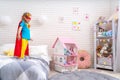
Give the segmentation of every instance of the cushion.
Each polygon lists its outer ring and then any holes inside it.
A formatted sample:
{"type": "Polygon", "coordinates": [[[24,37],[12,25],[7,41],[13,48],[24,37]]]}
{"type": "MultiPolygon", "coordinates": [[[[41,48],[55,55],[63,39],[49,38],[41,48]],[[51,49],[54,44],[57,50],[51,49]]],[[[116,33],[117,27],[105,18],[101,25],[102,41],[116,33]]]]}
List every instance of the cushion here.
{"type": "Polygon", "coordinates": [[[32,56],[36,57],[40,57],[41,55],[48,56],[48,46],[46,45],[40,45],[38,46],[30,46],[29,49],[29,55],[32,56]]]}
{"type": "Polygon", "coordinates": [[[14,56],[14,49],[11,49],[4,51],[4,54],[8,56],[14,56]]]}
{"type": "Polygon", "coordinates": [[[48,45],[40,45],[36,46],[30,46],[29,49],[29,56],[32,57],[37,58],[41,58],[45,60],[49,63],[50,58],[48,54],[48,45]]]}
{"type": "Polygon", "coordinates": [[[79,50],[78,53],[78,68],[80,69],[89,68],[91,65],[91,57],[89,53],[85,50],[79,50]]]}
{"type": "Polygon", "coordinates": [[[1,47],[0,45],[0,55],[4,55],[4,52],[9,52],[10,49],[10,53],[12,49],[13,50],[15,45],[13,44],[9,44],[11,43],[7,44],[3,44],[1,47]]]}

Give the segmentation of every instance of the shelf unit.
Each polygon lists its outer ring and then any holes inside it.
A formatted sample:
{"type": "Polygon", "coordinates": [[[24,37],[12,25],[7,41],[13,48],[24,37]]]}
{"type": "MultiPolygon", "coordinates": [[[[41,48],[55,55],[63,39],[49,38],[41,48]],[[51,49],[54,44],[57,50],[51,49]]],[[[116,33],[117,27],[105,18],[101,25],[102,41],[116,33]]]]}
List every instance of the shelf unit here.
{"type": "MultiPolygon", "coordinates": [[[[104,28],[101,24],[100,26],[99,23],[96,23],[94,26],[94,65],[95,69],[99,68],[102,69],[106,69],[114,71],[117,71],[117,69],[116,65],[117,67],[116,50],[117,31],[118,25],[115,24],[117,24],[116,22],[112,20],[111,23],[111,28],[108,29],[110,30],[104,29],[108,26],[105,26],[109,23],[106,23],[106,25],[104,24],[105,27],[104,28]]],[[[110,25],[109,26],[110,28],[110,25]]]]}

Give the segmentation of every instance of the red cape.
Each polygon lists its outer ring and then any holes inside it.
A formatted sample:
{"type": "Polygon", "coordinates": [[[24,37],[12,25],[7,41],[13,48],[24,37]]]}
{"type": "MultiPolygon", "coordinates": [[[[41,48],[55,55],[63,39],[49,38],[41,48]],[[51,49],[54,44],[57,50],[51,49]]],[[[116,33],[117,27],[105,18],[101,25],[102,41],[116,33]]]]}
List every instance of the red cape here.
{"type": "MultiPolygon", "coordinates": [[[[22,41],[22,35],[21,35],[22,33],[23,32],[20,33],[21,37],[21,39],[18,39],[17,37],[17,33],[16,36],[16,40],[14,52],[14,56],[18,57],[19,59],[21,57],[21,53],[22,41]]],[[[29,56],[29,48],[28,44],[25,52],[26,57],[27,56],[29,56]]],[[[20,26],[20,23],[23,21],[20,21],[18,27],[17,32],[18,34],[18,30],[20,26]]]]}

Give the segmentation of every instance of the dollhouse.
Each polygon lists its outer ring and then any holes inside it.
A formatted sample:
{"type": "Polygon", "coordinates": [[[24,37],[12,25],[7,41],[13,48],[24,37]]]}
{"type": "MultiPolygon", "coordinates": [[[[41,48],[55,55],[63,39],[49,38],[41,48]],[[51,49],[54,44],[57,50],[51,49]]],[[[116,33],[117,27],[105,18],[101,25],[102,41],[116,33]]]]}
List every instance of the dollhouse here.
{"type": "Polygon", "coordinates": [[[78,47],[73,39],[68,38],[58,37],[55,41],[53,45],[54,51],[53,55],[54,57],[55,70],[60,72],[69,71],[73,71],[77,69],[77,61],[78,47]]]}

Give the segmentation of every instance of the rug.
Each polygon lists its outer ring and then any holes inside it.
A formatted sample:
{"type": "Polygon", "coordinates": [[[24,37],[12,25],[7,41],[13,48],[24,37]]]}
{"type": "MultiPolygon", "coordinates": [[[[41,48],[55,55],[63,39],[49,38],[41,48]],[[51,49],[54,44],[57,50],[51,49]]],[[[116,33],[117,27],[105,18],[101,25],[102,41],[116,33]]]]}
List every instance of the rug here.
{"type": "Polygon", "coordinates": [[[120,79],[118,79],[108,75],[100,73],[87,71],[75,71],[73,72],[69,72],[59,73],[49,78],[49,80],[120,80],[120,79]]]}

